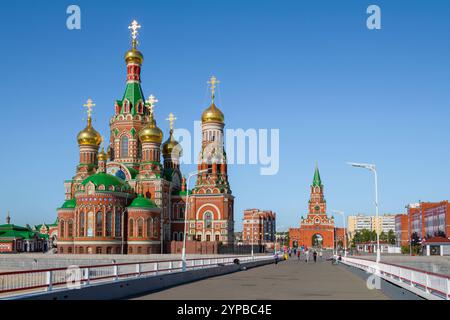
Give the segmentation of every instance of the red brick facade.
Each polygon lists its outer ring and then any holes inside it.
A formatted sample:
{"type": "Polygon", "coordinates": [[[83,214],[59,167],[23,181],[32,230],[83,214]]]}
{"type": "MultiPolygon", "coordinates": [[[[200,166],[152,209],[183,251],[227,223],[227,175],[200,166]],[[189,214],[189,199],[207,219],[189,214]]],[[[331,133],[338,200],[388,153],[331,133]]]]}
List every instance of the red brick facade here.
{"type": "Polygon", "coordinates": [[[244,244],[262,244],[271,245],[275,242],[276,224],[276,213],[268,210],[264,211],[257,209],[248,209],[244,211],[243,222],[243,227],[242,238],[244,244]]]}

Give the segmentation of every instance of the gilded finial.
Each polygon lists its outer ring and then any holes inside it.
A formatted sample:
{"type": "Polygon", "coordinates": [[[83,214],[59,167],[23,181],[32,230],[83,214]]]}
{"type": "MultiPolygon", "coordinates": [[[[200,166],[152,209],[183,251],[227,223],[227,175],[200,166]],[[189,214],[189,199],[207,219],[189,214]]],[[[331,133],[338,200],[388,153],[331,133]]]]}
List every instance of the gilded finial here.
{"type": "Polygon", "coordinates": [[[169,122],[171,132],[172,130],[173,132],[174,126],[175,119],[176,121],[177,119],[174,115],[173,113],[170,113],[168,118],[166,120],[170,121],[169,122]]]}
{"type": "Polygon", "coordinates": [[[133,30],[131,32],[132,41],[132,45],[133,49],[136,49],[138,43],[137,39],[138,33],[138,31],[141,27],[136,20],[133,20],[128,28],[129,30],[133,30]]]}
{"type": "Polygon", "coordinates": [[[211,95],[212,100],[214,103],[215,96],[215,92],[216,86],[220,83],[215,76],[212,76],[208,82],[206,82],[210,85],[211,95]]]}
{"type": "Polygon", "coordinates": [[[89,126],[91,123],[91,118],[93,107],[97,105],[95,104],[94,104],[92,99],[90,97],[87,101],[87,103],[83,105],[83,106],[87,108],[88,122],[89,126]]]}
{"type": "Polygon", "coordinates": [[[149,111],[151,116],[153,116],[154,108],[155,105],[158,101],[154,95],[153,94],[151,95],[150,96],[146,102],[149,104],[149,111]]]}

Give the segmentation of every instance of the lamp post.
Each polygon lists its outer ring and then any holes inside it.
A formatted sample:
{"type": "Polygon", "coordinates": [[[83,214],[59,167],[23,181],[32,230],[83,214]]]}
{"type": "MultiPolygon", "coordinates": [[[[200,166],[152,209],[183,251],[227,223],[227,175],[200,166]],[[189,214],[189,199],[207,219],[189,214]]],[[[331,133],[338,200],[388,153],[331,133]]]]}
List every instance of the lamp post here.
{"type": "MultiPolygon", "coordinates": [[[[378,181],[377,175],[376,166],[375,164],[355,163],[347,163],[350,165],[354,167],[363,168],[369,170],[374,173],[375,191],[375,198],[376,216],[377,224],[379,220],[378,195],[378,184],[377,179],[378,181]]],[[[376,262],[379,263],[381,258],[380,253],[379,230],[377,230],[377,247],[376,262]]]]}
{"type": "Polygon", "coordinates": [[[346,228],[345,213],[341,211],[335,210],[333,210],[333,212],[341,215],[343,219],[344,225],[344,255],[346,258],[347,254],[347,233],[346,228]]]}
{"type": "Polygon", "coordinates": [[[186,248],[187,228],[187,220],[189,201],[189,184],[190,180],[192,177],[209,171],[209,169],[205,169],[195,172],[191,172],[188,176],[186,188],[186,201],[185,205],[184,224],[184,234],[183,238],[182,257],[182,272],[186,271],[187,262],[186,259],[186,248]]]}

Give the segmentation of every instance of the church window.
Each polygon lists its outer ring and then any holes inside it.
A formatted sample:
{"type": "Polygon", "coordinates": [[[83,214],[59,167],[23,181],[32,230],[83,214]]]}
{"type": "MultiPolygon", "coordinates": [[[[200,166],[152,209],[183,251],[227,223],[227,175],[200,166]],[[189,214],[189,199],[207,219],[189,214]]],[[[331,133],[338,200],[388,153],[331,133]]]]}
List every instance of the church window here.
{"type": "Polygon", "coordinates": [[[120,237],[121,235],[121,214],[118,212],[116,212],[115,215],[115,235],[116,237],[120,237]]]}
{"type": "Polygon", "coordinates": [[[154,237],[157,237],[158,235],[158,227],[159,219],[157,218],[155,219],[154,220],[153,229],[153,233],[154,237]]]}
{"type": "Polygon", "coordinates": [[[112,214],[111,212],[107,212],[106,215],[106,236],[109,237],[112,235],[112,214]]]}
{"type": "Polygon", "coordinates": [[[220,241],[220,235],[216,234],[215,237],[215,241],[218,242],[220,241]]]}
{"type": "Polygon", "coordinates": [[[80,231],[80,236],[83,237],[84,237],[85,233],[85,216],[84,212],[81,212],[80,215],[79,219],[80,231]]]}
{"type": "Polygon", "coordinates": [[[137,223],[138,233],[138,237],[143,237],[143,219],[141,219],[143,218],[139,219],[137,223]]]}
{"type": "Polygon", "coordinates": [[[127,136],[125,134],[121,139],[121,158],[128,157],[129,147],[129,140],[127,136]]]}
{"type": "Polygon", "coordinates": [[[73,220],[69,220],[68,223],[68,237],[73,237],[73,220]]]}
{"type": "Polygon", "coordinates": [[[135,220],[131,219],[129,221],[129,236],[132,237],[134,236],[134,221],[135,220]]]}
{"type": "Polygon", "coordinates": [[[98,212],[96,215],[96,236],[97,236],[101,237],[103,234],[103,219],[102,212],[98,212]]]}
{"type": "Polygon", "coordinates": [[[153,231],[153,218],[149,218],[148,220],[147,218],[147,237],[152,237],[153,231]]]}
{"type": "Polygon", "coordinates": [[[61,220],[60,225],[60,230],[61,234],[60,237],[63,238],[65,237],[65,221],[63,220],[61,220]]]}
{"type": "Polygon", "coordinates": [[[207,242],[211,241],[211,235],[209,234],[206,235],[206,240],[207,242]]]}

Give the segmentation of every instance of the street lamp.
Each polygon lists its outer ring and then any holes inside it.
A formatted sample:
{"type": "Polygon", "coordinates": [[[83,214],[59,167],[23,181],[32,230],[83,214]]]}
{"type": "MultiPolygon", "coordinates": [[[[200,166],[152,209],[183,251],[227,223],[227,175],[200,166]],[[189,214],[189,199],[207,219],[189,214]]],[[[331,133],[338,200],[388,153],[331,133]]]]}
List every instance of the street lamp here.
{"type": "MultiPolygon", "coordinates": [[[[378,191],[377,176],[376,165],[374,164],[354,163],[346,163],[354,167],[363,168],[369,170],[374,173],[375,189],[375,198],[376,216],[377,224],[379,220],[378,195],[378,191]]],[[[376,262],[379,263],[380,261],[380,249],[379,234],[379,230],[377,230],[377,247],[376,262]]]]}
{"type": "Polygon", "coordinates": [[[346,228],[345,213],[341,211],[335,210],[333,210],[333,212],[341,215],[343,219],[344,225],[344,255],[346,258],[347,254],[347,233],[346,228]]]}
{"type": "Polygon", "coordinates": [[[184,234],[183,238],[182,257],[182,272],[186,271],[187,262],[186,259],[186,248],[187,228],[187,217],[188,213],[189,197],[189,184],[190,180],[192,177],[209,171],[209,169],[206,169],[195,172],[191,172],[188,176],[186,188],[186,200],[185,204],[184,225],[184,234]]]}

